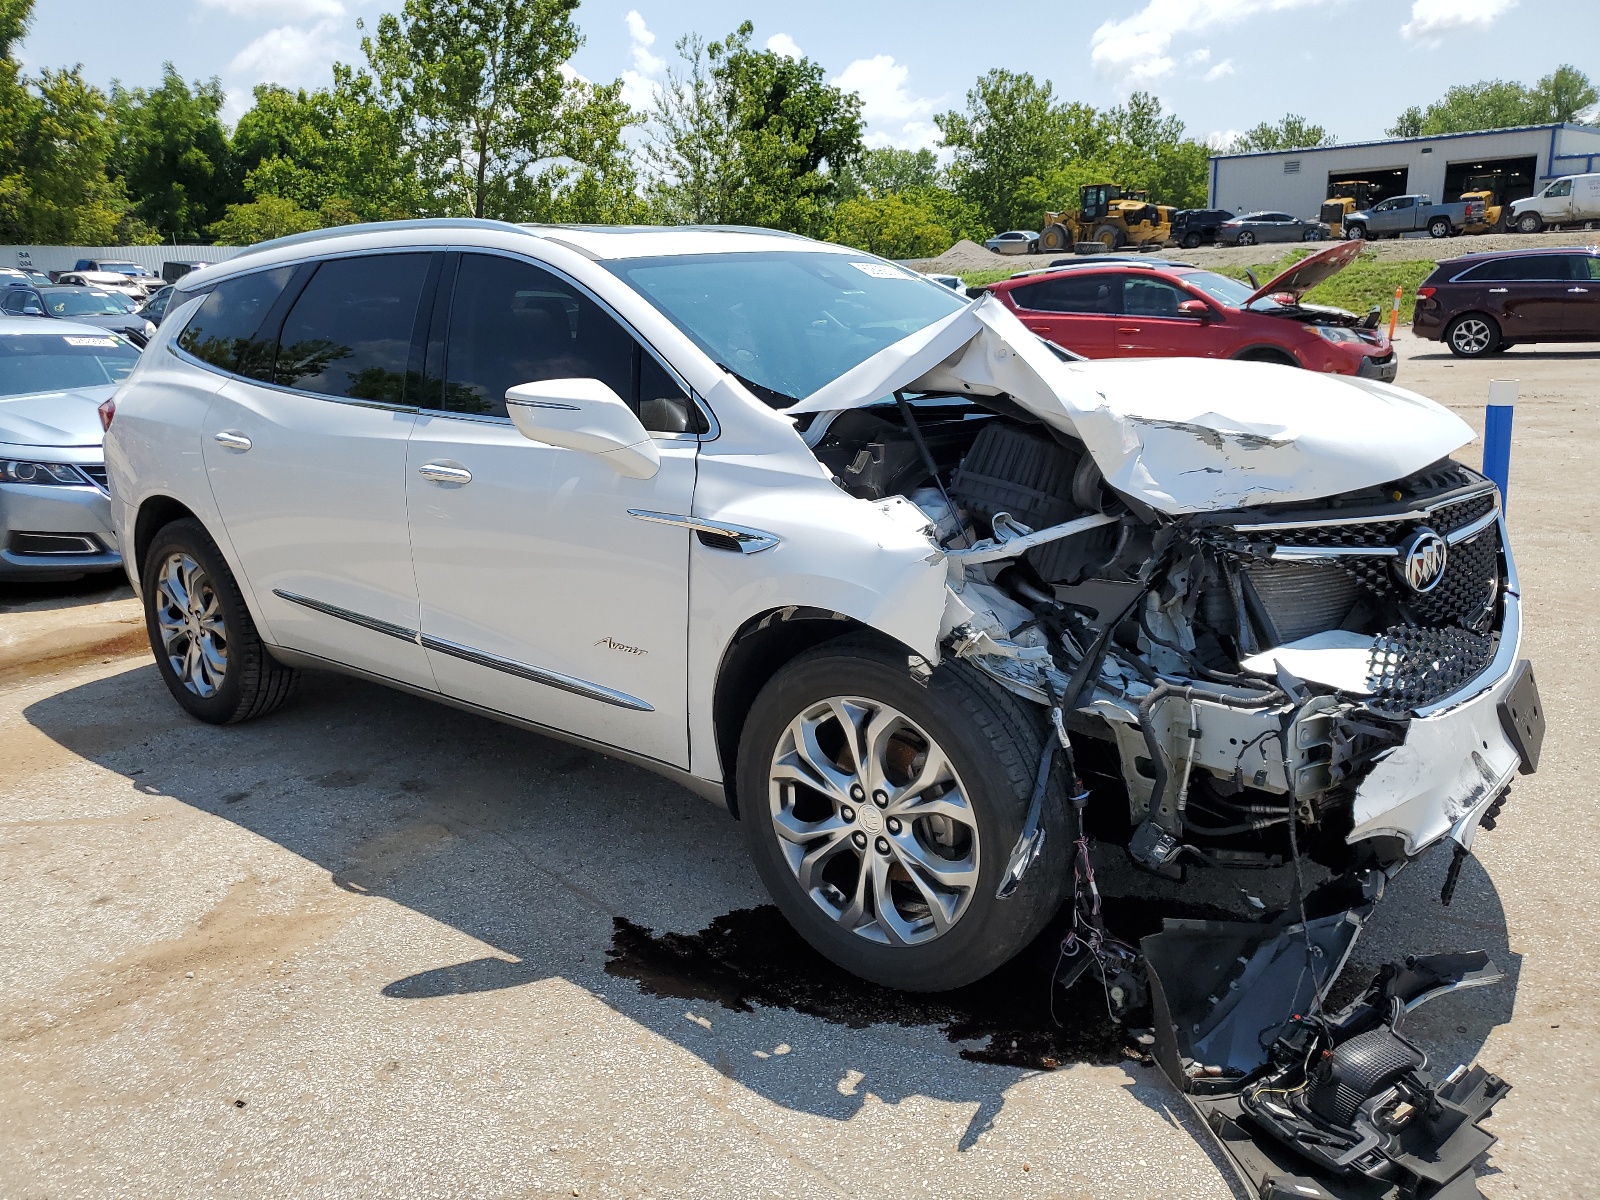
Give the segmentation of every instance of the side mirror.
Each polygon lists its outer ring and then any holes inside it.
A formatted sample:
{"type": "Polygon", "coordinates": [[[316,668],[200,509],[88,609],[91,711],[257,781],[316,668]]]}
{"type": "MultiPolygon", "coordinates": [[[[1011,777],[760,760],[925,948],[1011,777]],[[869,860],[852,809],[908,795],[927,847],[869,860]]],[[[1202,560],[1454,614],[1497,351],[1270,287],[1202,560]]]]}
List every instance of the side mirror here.
{"type": "Polygon", "coordinates": [[[529,440],[586,453],[600,458],[623,476],[639,479],[651,479],[659,472],[660,453],[632,409],[607,384],[595,378],[569,378],[527,383],[510,388],[506,393],[508,414],[518,431],[529,440]]]}
{"type": "Polygon", "coordinates": [[[37,303],[31,303],[24,306],[21,311],[21,315],[33,315],[44,316],[44,311],[37,303]]]}
{"type": "Polygon", "coordinates": [[[1210,306],[1203,301],[1196,299],[1191,299],[1180,302],[1177,307],[1178,314],[1206,321],[1211,315],[1210,306]]]}

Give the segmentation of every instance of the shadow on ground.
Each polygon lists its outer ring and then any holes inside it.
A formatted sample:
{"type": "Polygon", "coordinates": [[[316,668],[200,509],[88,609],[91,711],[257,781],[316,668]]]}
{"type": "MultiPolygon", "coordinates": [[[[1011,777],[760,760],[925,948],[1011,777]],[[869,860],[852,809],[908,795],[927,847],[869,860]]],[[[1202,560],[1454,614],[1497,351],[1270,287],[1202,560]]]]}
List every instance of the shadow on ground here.
{"type": "MultiPolygon", "coordinates": [[[[538,979],[562,976],[772,1102],[819,1116],[848,1120],[871,1094],[891,1104],[914,1094],[976,1106],[962,1149],[989,1128],[1024,1066],[1123,1062],[1129,1091],[1168,1121],[1200,1134],[1181,1101],[1153,1070],[1132,1066],[1092,984],[1055,1001],[1065,1031],[1051,1021],[1049,972],[1056,951],[1048,938],[991,981],[942,997],[890,993],[844,976],[808,949],[767,907],[735,822],[707,802],[651,774],[576,748],[365,683],[313,673],[286,707],[270,718],[226,729],[199,725],[180,715],[148,664],[48,696],[26,707],[26,720],[64,747],[126,777],[147,794],[168,796],[253,832],[324,868],[340,888],[404,905],[493,947],[494,953],[389,981],[381,993],[399,1004],[514,988],[538,979]],[[915,1029],[939,1030],[965,1053],[915,1029]]],[[[1504,915],[1491,880],[1470,861],[1450,911],[1436,903],[1446,857],[1435,856],[1401,877],[1357,953],[1360,970],[1403,952],[1484,947],[1513,978],[1508,985],[1454,997],[1419,1011],[1416,1031],[1449,1058],[1470,1061],[1493,1026],[1510,1019],[1518,964],[1507,947],[1504,915]]],[[[1163,908],[1193,915],[1197,899],[1239,891],[1238,881],[1201,880],[1193,889],[1162,883],[1133,898],[1109,903],[1112,924],[1131,937],[1148,930],[1163,908]]],[[[1128,874],[1108,862],[1105,876],[1114,893],[1128,874]]],[[[1255,872],[1244,890],[1265,892],[1267,883],[1255,872]]],[[[226,876],[228,862],[194,866],[226,876]]]]}

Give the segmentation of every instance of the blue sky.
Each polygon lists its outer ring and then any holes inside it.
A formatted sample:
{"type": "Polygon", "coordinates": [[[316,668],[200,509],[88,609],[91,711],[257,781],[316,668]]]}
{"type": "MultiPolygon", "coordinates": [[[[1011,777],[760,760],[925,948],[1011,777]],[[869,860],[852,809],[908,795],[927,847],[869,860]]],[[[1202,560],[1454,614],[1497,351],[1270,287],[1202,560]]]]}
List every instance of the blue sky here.
{"type": "MultiPolygon", "coordinates": [[[[1293,111],[1326,126],[1344,142],[1379,137],[1400,109],[1435,98],[1452,84],[1493,77],[1531,82],[1565,60],[1600,77],[1600,3],[1590,0],[1105,0],[1095,4],[1006,0],[817,0],[805,5],[769,0],[679,0],[585,0],[577,17],[587,41],[572,65],[590,80],[627,78],[629,95],[645,103],[683,33],[722,36],[747,17],[756,23],[756,42],[811,56],[836,80],[862,93],[870,144],[931,145],[933,113],[960,106],[974,79],[989,67],[1005,67],[1052,80],[1059,95],[1106,107],[1138,87],[1154,91],[1200,138],[1217,138],[1293,111]]],[[[38,0],[33,27],[19,54],[30,67],[81,64],[96,84],[151,85],[168,59],[189,79],[218,76],[230,93],[230,118],[247,107],[251,85],[267,81],[309,86],[327,82],[332,60],[358,61],[356,20],[398,8],[401,0],[156,0],[132,7],[124,0],[38,0]]]]}

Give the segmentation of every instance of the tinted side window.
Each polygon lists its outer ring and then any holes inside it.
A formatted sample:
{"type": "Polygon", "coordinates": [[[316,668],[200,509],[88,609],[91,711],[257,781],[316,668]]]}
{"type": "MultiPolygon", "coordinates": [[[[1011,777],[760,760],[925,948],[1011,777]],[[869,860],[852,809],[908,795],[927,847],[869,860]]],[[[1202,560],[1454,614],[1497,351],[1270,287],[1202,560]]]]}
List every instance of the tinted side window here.
{"type": "Polygon", "coordinates": [[[1587,267],[1587,279],[1600,281],[1600,256],[1591,256],[1585,256],[1583,261],[1587,267]]]}
{"type": "Polygon", "coordinates": [[[406,376],[417,311],[430,261],[428,254],[412,253],[335,259],[321,263],[285,318],[272,381],[280,385],[324,395],[401,403],[405,397],[406,376]]]}
{"type": "Polygon", "coordinates": [[[192,316],[177,341],[180,347],[197,358],[225,371],[261,380],[271,379],[274,342],[259,336],[264,319],[294,274],[290,266],[228,279],[217,285],[192,316]]]}
{"type": "Polygon", "coordinates": [[[1153,279],[1129,277],[1124,281],[1124,313],[1131,316],[1154,317],[1179,317],[1178,304],[1192,297],[1170,283],[1153,279]]]}
{"type": "Polygon", "coordinates": [[[445,382],[442,407],[450,411],[506,416],[505,392],[518,384],[562,378],[598,378],[637,408],[637,347],[631,336],[594,301],[553,274],[525,262],[493,255],[463,254],[457,276],[445,344],[445,382]]]}
{"type": "Polygon", "coordinates": [[[1118,276],[1101,274],[1084,275],[1073,273],[1017,288],[1012,292],[1019,306],[1036,311],[1114,315],[1120,311],[1120,289],[1118,276]]]}

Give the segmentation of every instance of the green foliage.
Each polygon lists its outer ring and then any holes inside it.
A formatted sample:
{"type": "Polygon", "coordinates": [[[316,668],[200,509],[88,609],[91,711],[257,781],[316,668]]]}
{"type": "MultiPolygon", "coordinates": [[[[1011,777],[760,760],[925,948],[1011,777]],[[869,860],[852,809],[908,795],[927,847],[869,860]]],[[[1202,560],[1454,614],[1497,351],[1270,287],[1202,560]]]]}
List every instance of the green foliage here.
{"type": "Polygon", "coordinates": [[[844,198],[859,196],[878,198],[914,188],[938,186],[940,174],[937,157],[931,149],[910,150],[886,147],[864,151],[858,160],[839,173],[839,195],[844,198]]]}
{"type": "Polygon", "coordinates": [[[1056,102],[1050,83],[1040,84],[1029,75],[993,69],[968,94],[966,112],[940,114],[935,119],[954,155],[951,172],[958,194],[978,207],[991,229],[1037,228],[1045,212],[1076,208],[1083,185],[1108,182],[1149,191],[1153,200],[1181,207],[1203,206],[1206,195],[1207,148],[1185,136],[1185,125],[1150,93],[1134,93],[1126,103],[1101,112],[1082,104],[1056,102]]]}
{"type": "Polygon", "coordinates": [[[726,38],[709,44],[694,36],[677,43],[680,61],[657,96],[646,158],[654,170],[650,196],[656,215],[669,222],[746,224],[819,235],[827,230],[831,209],[861,151],[860,99],[827,83],[823,68],[808,58],[796,59],[750,47],[753,25],[747,21],[726,38]]]}
{"type": "Polygon", "coordinates": [[[121,180],[133,202],[133,213],[168,239],[196,240],[204,228],[221,217],[227,205],[242,200],[242,173],[237,169],[228,135],[219,118],[225,96],[218,79],[189,85],[168,62],[158,89],[127,89],[113,82],[109,109],[115,132],[109,168],[113,176],[121,180]]]}
{"type": "Polygon", "coordinates": [[[306,210],[293,200],[277,195],[265,194],[248,203],[228,205],[224,217],[208,227],[208,232],[219,244],[244,246],[274,238],[321,228],[324,224],[317,213],[306,210]]]}
{"type": "Polygon", "coordinates": [[[478,0],[407,0],[400,14],[381,16],[375,35],[361,44],[377,83],[378,104],[398,121],[421,185],[421,213],[499,218],[507,220],[600,219],[628,208],[636,187],[633,168],[621,135],[634,116],[620,98],[621,83],[593,86],[571,72],[568,63],[583,41],[571,17],[579,0],[503,0],[490,6],[478,0]]]}
{"type": "Polygon", "coordinates": [[[1277,122],[1263,122],[1253,127],[1237,138],[1230,148],[1231,152],[1272,151],[1321,147],[1335,145],[1338,139],[1320,125],[1312,124],[1296,114],[1288,114],[1277,122]]]}
{"type": "Polygon", "coordinates": [[[1450,88],[1442,98],[1424,107],[1413,106],[1403,111],[1387,132],[1394,137],[1418,137],[1516,126],[1573,121],[1581,111],[1593,106],[1600,98],[1594,83],[1579,69],[1565,64],[1530,87],[1517,82],[1490,80],[1450,88]]]}
{"type": "Polygon", "coordinates": [[[835,207],[827,239],[889,258],[900,259],[936,257],[962,238],[981,239],[988,236],[978,209],[948,191],[931,185],[913,185],[897,191],[888,191],[876,196],[861,194],[844,199],[835,207]]]}

